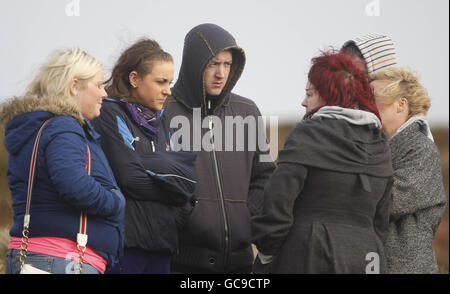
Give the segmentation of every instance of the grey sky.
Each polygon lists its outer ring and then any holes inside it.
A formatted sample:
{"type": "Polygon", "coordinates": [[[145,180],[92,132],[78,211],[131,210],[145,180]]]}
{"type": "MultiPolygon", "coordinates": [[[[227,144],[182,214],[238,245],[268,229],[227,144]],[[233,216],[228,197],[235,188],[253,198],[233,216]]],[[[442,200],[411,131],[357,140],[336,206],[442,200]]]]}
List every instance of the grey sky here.
{"type": "Polygon", "coordinates": [[[286,0],[232,0],[222,1],[200,0],[130,0],[126,1],[108,0],[35,0],[0,1],[0,65],[0,99],[22,94],[26,86],[42,62],[54,48],[78,46],[104,62],[107,78],[114,63],[123,49],[144,35],[155,39],[175,58],[175,79],[181,62],[184,35],[195,25],[208,22],[215,23],[225,28],[234,35],[239,45],[244,48],[247,58],[246,68],[234,91],[257,102],[263,115],[277,115],[282,120],[299,119],[305,114],[300,104],[303,97],[311,58],[329,46],[339,47],[348,39],[368,33],[388,34],[395,41],[399,63],[418,72],[432,99],[432,106],[428,115],[431,126],[448,126],[449,120],[449,1],[445,0],[379,0],[379,16],[367,16],[366,6],[372,2],[376,8],[377,0],[318,0],[314,1],[286,0]],[[69,15],[79,12],[79,16],[67,16],[66,9],[69,4],[69,15]]]}

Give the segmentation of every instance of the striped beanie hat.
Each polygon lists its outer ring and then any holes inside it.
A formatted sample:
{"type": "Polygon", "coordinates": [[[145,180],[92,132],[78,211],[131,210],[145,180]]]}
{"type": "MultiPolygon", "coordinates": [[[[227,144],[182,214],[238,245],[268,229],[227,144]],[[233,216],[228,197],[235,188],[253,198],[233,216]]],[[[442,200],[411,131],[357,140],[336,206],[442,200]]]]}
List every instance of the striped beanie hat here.
{"type": "Polygon", "coordinates": [[[364,36],[360,37],[347,41],[344,45],[344,47],[352,43],[359,49],[363,56],[365,60],[367,67],[368,73],[370,74],[378,70],[389,66],[396,65],[397,62],[394,44],[391,38],[387,37],[389,36],[374,34],[369,34],[364,36]]]}

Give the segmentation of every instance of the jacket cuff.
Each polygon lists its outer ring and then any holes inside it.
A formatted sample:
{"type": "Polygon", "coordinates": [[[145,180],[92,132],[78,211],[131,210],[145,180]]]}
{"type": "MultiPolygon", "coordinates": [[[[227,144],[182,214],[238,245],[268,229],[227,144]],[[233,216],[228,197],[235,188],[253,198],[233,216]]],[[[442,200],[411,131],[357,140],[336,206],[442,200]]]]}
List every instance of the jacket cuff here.
{"type": "Polygon", "coordinates": [[[261,263],[261,264],[265,265],[271,263],[273,260],[273,255],[266,255],[260,252],[258,252],[258,255],[257,255],[261,263]]]}

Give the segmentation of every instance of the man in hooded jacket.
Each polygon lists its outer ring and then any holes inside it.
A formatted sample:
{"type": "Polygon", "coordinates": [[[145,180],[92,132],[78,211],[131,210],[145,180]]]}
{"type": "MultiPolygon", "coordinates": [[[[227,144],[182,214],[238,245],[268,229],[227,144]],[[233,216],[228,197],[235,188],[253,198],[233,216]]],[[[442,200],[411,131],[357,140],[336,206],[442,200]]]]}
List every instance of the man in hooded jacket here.
{"type": "Polygon", "coordinates": [[[167,99],[165,107],[166,113],[171,120],[171,127],[177,129],[182,135],[175,133],[172,138],[174,142],[183,145],[183,150],[197,151],[197,183],[195,193],[196,203],[194,207],[188,205],[179,211],[179,252],[172,260],[172,271],[182,273],[250,273],[254,257],[251,245],[252,234],[250,219],[262,211],[264,185],[274,169],[275,165],[271,159],[264,129],[249,126],[261,117],[259,109],[253,101],[235,94],[231,92],[243,71],[245,63],[245,52],[237,45],[233,36],[222,28],[213,24],[203,24],[193,28],[186,36],[184,45],[183,58],[178,79],[172,90],[172,96],[167,99]],[[236,133],[245,134],[241,139],[224,136],[236,128],[236,133]],[[229,126],[231,119],[235,123],[229,126]]]}

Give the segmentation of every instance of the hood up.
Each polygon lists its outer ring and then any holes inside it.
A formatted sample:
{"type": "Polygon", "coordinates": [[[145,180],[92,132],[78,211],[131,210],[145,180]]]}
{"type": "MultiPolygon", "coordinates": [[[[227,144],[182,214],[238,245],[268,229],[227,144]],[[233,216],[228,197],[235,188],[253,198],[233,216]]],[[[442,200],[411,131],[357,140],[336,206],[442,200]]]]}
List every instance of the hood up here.
{"type": "Polygon", "coordinates": [[[233,60],[228,80],[221,94],[217,99],[213,113],[226,103],[232,90],[240,77],[243,71],[245,64],[245,54],[242,48],[238,47],[233,36],[221,27],[213,24],[202,24],[195,27],[186,35],[184,45],[182,64],[181,64],[179,76],[172,90],[172,96],[179,102],[190,110],[201,107],[203,113],[207,113],[206,93],[203,83],[203,74],[206,67],[212,58],[225,49],[231,49],[233,60]]]}

